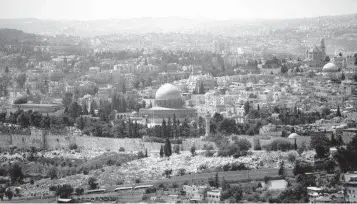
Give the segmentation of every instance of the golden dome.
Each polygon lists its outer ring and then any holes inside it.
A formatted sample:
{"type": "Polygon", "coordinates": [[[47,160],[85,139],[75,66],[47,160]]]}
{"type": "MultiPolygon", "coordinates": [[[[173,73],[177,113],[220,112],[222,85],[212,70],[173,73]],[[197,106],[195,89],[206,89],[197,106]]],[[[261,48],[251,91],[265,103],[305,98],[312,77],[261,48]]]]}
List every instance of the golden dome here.
{"type": "Polygon", "coordinates": [[[156,100],[165,100],[178,99],[182,99],[181,94],[177,87],[171,84],[167,83],[163,85],[157,90],[155,97],[156,100]]]}

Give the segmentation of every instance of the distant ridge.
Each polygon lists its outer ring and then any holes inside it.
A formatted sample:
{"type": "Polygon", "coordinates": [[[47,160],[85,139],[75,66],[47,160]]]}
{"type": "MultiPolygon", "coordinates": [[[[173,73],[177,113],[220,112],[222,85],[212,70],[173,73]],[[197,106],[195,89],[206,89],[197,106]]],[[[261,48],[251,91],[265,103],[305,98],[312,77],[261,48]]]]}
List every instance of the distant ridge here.
{"type": "Polygon", "coordinates": [[[149,18],[113,19],[87,20],[88,21],[74,20],[43,20],[34,18],[16,19],[0,19],[0,28],[7,28],[23,30],[25,32],[46,35],[70,35],[86,37],[87,36],[94,36],[112,34],[133,33],[137,34],[150,33],[165,33],[176,32],[192,34],[203,33],[217,33],[230,36],[238,35],[244,29],[249,25],[249,31],[259,33],[260,30],[273,29],[277,29],[296,28],[304,26],[311,26],[322,27],[329,24],[333,26],[357,26],[357,14],[350,14],[350,15],[324,16],[308,18],[284,19],[270,19],[264,20],[260,19],[250,20],[213,20],[202,18],[163,17],[159,18],[149,18]]]}

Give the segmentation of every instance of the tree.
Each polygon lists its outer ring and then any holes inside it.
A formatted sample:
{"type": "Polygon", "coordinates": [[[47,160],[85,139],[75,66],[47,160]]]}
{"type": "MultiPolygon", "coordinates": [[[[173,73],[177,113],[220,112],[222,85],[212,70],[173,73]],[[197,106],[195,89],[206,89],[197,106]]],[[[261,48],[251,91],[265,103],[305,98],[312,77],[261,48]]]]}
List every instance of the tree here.
{"type": "Polygon", "coordinates": [[[302,161],[296,160],[295,163],[293,170],[293,174],[296,175],[302,174],[303,176],[305,173],[309,173],[312,172],[313,168],[313,166],[312,166],[308,163],[302,161]]]}
{"type": "Polygon", "coordinates": [[[323,118],[324,116],[324,118],[329,115],[331,114],[331,110],[327,107],[324,107],[322,110],[322,114],[321,112],[322,116],[323,118]]]}
{"type": "Polygon", "coordinates": [[[341,80],[345,80],[345,74],[342,72],[341,76],[341,80]]]}
{"type": "Polygon", "coordinates": [[[8,74],[6,73],[9,73],[9,69],[8,66],[6,66],[4,72],[4,73],[8,74]]]}
{"type": "Polygon", "coordinates": [[[80,105],[79,106],[77,102],[74,102],[70,104],[69,109],[69,113],[71,117],[75,119],[76,118],[80,116],[82,111],[82,107],[80,105]]]}
{"type": "Polygon", "coordinates": [[[92,189],[96,189],[98,187],[98,183],[96,178],[92,177],[91,176],[88,180],[88,184],[91,190],[92,189]]]}
{"type": "Polygon", "coordinates": [[[16,81],[18,85],[19,88],[23,88],[24,85],[26,81],[26,75],[25,73],[21,73],[16,76],[16,81]]]}
{"type": "Polygon", "coordinates": [[[95,117],[96,116],[95,111],[97,108],[97,104],[93,99],[90,105],[90,115],[91,113],[92,117],[95,117]]]}
{"type": "Polygon", "coordinates": [[[328,138],[324,135],[320,135],[316,136],[313,136],[311,137],[310,146],[315,149],[316,153],[316,156],[320,158],[326,157],[328,155],[330,146],[330,142],[328,138]]]}
{"type": "Polygon", "coordinates": [[[7,200],[11,201],[13,197],[13,192],[9,189],[5,191],[5,196],[9,199],[7,200]]]}
{"type": "Polygon", "coordinates": [[[172,155],[172,151],[171,144],[169,138],[166,138],[165,144],[164,147],[164,154],[166,157],[170,157],[172,155]]]}
{"type": "Polygon", "coordinates": [[[237,133],[237,127],[236,123],[234,119],[231,119],[225,118],[219,125],[218,129],[220,133],[221,132],[227,134],[237,133]]]}
{"type": "Polygon", "coordinates": [[[244,108],[245,114],[246,116],[249,112],[250,108],[250,104],[247,100],[244,104],[244,108]]]}
{"type": "Polygon", "coordinates": [[[21,125],[23,127],[28,127],[30,124],[29,117],[28,113],[22,112],[17,118],[17,124],[21,125]]]}
{"type": "Polygon", "coordinates": [[[336,114],[337,117],[341,117],[342,116],[340,111],[340,107],[338,106],[336,114]]]}
{"type": "Polygon", "coordinates": [[[56,190],[56,195],[60,197],[61,198],[69,198],[73,192],[74,190],[72,186],[68,184],[63,184],[65,185],[59,186],[56,190]]]}
{"type": "Polygon", "coordinates": [[[49,176],[51,179],[52,180],[56,178],[57,178],[57,172],[56,168],[51,168],[48,174],[49,174],[49,176]]]}
{"type": "Polygon", "coordinates": [[[287,72],[288,72],[288,68],[284,63],[281,67],[281,73],[284,74],[287,72]]]}
{"type": "Polygon", "coordinates": [[[85,102],[82,106],[82,114],[84,115],[88,115],[89,114],[87,105],[85,102]]]}
{"type": "Polygon", "coordinates": [[[218,172],[216,172],[215,179],[215,187],[218,188],[219,186],[219,181],[218,172]]]}
{"type": "Polygon", "coordinates": [[[70,92],[66,92],[62,100],[63,105],[68,108],[69,108],[69,107],[72,102],[73,94],[70,92]]]}
{"type": "Polygon", "coordinates": [[[199,90],[199,94],[205,94],[205,89],[202,81],[200,84],[199,90]]]}
{"type": "Polygon", "coordinates": [[[81,115],[77,120],[77,127],[81,130],[83,130],[85,126],[85,122],[83,117],[81,115]]]}
{"type": "Polygon", "coordinates": [[[196,152],[195,154],[196,148],[194,144],[193,147],[192,145],[190,151],[192,156],[195,156],[196,152]]]}
{"type": "Polygon", "coordinates": [[[285,177],[285,172],[284,161],[281,161],[278,173],[280,176],[285,177]]]}
{"type": "Polygon", "coordinates": [[[32,126],[37,127],[41,127],[42,115],[42,114],[37,111],[35,111],[30,114],[29,115],[29,121],[31,125],[32,126]]]}
{"type": "Polygon", "coordinates": [[[164,156],[164,152],[162,144],[160,148],[160,154],[159,152],[161,158],[162,157],[164,156]]]}
{"type": "Polygon", "coordinates": [[[41,123],[41,127],[45,129],[49,129],[51,125],[51,121],[48,115],[48,113],[46,116],[42,117],[41,123]]]}
{"type": "Polygon", "coordinates": [[[326,63],[330,62],[330,58],[331,57],[327,56],[325,58],[325,63],[326,63]]]}
{"type": "Polygon", "coordinates": [[[22,172],[22,170],[20,166],[16,163],[12,165],[9,170],[9,174],[11,179],[11,182],[14,183],[21,181],[22,181],[22,180],[24,176],[22,172]]]}
{"type": "Polygon", "coordinates": [[[148,157],[148,152],[146,148],[145,151],[145,157],[148,157]]]}

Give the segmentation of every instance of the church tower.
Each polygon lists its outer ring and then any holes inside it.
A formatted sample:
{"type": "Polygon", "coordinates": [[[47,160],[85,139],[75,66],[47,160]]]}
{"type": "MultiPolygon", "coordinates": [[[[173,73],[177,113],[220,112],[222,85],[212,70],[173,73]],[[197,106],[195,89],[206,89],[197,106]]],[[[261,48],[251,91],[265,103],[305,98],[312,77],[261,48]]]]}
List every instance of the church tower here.
{"type": "Polygon", "coordinates": [[[320,48],[322,52],[322,60],[325,60],[326,54],[326,49],[325,45],[324,38],[321,38],[320,43],[320,48]]]}

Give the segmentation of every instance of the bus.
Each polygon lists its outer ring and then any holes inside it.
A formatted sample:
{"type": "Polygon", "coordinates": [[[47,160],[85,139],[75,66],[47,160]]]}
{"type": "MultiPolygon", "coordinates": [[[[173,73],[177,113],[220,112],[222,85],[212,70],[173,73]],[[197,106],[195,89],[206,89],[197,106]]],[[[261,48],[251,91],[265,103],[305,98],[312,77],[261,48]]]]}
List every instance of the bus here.
{"type": "Polygon", "coordinates": [[[98,189],[94,190],[90,190],[85,193],[87,194],[92,194],[103,193],[107,190],[105,189],[98,189]]]}
{"type": "Polygon", "coordinates": [[[124,191],[129,191],[133,189],[133,187],[119,187],[114,189],[115,192],[124,191]]]}

